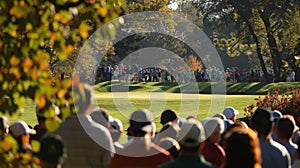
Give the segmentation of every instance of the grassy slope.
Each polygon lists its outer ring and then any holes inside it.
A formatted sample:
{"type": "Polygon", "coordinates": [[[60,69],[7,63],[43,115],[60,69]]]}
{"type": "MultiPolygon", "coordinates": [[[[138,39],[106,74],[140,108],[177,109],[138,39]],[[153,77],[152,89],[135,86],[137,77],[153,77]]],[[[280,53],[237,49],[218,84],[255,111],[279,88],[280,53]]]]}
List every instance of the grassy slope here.
{"type": "MultiPolygon", "coordinates": [[[[234,83],[230,82],[226,83],[215,83],[198,83],[198,87],[197,90],[202,94],[211,94],[211,88],[223,88],[226,90],[221,90],[221,92],[226,93],[230,95],[232,94],[237,95],[239,94],[244,95],[265,95],[268,91],[273,90],[279,87],[283,89],[294,87],[300,87],[300,82],[288,83],[283,82],[277,83],[262,83],[258,82],[248,83],[234,83]]],[[[97,92],[116,92],[114,91],[146,92],[161,91],[169,93],[181,93],[183,89],[189,86],[184,83],[180,86],[176,83],[161,83],[153,82],[145,83],[127,84],[116,82],[101,82],[94,87],[97,92]]]]}

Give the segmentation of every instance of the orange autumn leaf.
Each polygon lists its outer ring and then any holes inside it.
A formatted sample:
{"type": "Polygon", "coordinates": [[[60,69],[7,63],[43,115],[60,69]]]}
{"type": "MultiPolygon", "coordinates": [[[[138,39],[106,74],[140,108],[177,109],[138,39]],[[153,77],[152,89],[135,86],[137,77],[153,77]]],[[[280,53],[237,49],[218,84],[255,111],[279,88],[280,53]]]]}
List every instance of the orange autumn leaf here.
{"type": "Polygon", "coordinates": [[[26,58],[23,63],[23,67],[30,68],[32,67],[33,63],[33,61],[31,60],[32,59],[26,58]]]}
{"type": "Polygon", "coordinates": [[[10,60],[10,65],[14,66],[18,66],[20,62],[20,61],[15,55],[11,57],[10,60]]]}
{"type": "Polygon", "coordinates": [[[38,104],[40,108],[41,106],[41,108],[45,106],[46,102],[45,96],[44,98],[42,95],[39,99],[38,104]]]}

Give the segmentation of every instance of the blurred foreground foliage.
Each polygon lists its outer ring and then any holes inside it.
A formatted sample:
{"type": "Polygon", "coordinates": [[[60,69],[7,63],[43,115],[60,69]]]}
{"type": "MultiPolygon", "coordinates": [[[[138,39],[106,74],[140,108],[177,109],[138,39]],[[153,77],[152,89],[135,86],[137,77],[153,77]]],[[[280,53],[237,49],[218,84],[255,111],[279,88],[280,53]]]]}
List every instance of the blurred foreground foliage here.
{"type": "MultiPolygon", "coordinates": [[[[0,2],[0,113],[8,115],[14,115],[22,112],[22,108],[28,99],[32,100],[41,107],[45,108],[53,103],[61,107],[62,119],[67,117],[74,110],[68,105],[72,104],[71,88],[72,84],[71,80],[66,78],[60,79],[53,75],[52,66],[54,61],[68,59],[74,50],[78,49],[93,32],[107,22],[118,17],[122,11],[125,4],[121,1],[109,0],[55,0],[51,1],[43,0],[5,0],[0,2]]],[[[21,154],[16,151],[18,144],[10,135],[0,142],[0,167],[38,167],[38,159],[27,153],[21,154]]],[[[46,110],[45,113],[47,120],[48,129],[53,131],[59,126],[61,119],[52,117],[56,114],[46,110]]],[[[38,151],[36,143],[32,143],[33,149],[38,151]]]]}

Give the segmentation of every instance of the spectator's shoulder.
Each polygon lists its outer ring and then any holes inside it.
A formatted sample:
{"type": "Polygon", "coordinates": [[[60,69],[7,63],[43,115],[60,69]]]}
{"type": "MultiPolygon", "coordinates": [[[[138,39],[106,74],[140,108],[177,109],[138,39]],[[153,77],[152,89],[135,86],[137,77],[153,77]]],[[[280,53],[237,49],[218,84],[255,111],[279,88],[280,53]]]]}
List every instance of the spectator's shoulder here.
{"type": "Polygon", "coordinates": [[[158,168],[176,168],[176,165],[174,161],[169,161],[171,162],[167,162],[162,164],[157,167],[158,168]]]}
{"type": "Polygon", "coordinates": [[[199,167],[204,168],[217,168],[217,167],[213,165],[209,162],[208,163],[202,155],[200,158],[200,160],[202,165],[199,167]]]}

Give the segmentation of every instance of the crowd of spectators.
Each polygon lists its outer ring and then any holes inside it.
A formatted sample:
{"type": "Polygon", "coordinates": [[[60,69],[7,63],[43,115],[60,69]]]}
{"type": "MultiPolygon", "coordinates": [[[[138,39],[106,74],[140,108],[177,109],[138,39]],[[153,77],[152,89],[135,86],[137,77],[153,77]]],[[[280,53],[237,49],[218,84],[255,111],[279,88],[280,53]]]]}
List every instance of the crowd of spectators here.
{"type": "MultiPolygon", "coordinates": [[[[139,109],[131,113],[129,120],[129,127],[124,130],[122,122],[110,114],[106,109],[93,107],[93,88],[85,84],[80,87],[75,87],[73,91],[78,95],[74,102],[78,112],[72,114],[62,122],[57,131],[50,133],[45,128],[45,113],[42,108],[36,107],[36,113],[38,120],[38,125],[32,128],[23,121],[19,121],[10,124],[6,117],[0,117],[1,142],[10,134],[18,144],[18,153],[26,153],[38,156],[40,166],[44,168],[51,167],[97,167],[102,168],[106,167],[115,168],[164,168],[195,167],[211,168],[215,167],[226,168],[295,168],[300,166],[299,130],[293,117],[289,115],[283,115],[278,111],[273,112],[264,108],[258,108],[254,113],[249,123],[243,122],[237,118],[239,111],[232,107],[227,107],[221,112],[200,121],[193,116],[182,118],[177,115],[176,111],[167,109],[161,113],[160,118],[161,129],[157,131],[152,114],[148,109],[139,109]],[[38,153],[32,152],[31,141],[36,140],[40,142],[41,146],[38,153]],[[119,142],[121,135],[129,137],[126,143],[119,142]]],[[[49,107],[54,111],[54,116],[60,117],[59,107],[53,105],[49,107]]]]}
{"type": "MultiPolygon", "coordinates": [[[[144,68],[139,65],[135,64],[131,65],[119,64],[112,65],[109,64],[99,65],[95,67],[92,65],[89,66],[89,72],[85,74],[82,73],[83,80],[94,82],[98,83],[99,82],[115,80],[125,82],[176,82],[180,83],[199,82],[264,82],[263,72],[260,70],[242,70],[237,67],[228,67],[222,70],[214,66],[210,66],[206,68],[200,68],[193,70],[189,68],[179,66],[177,67],[170,66],[162,68],[156,67],[150,67],[144,68]]],[[[292,69],[287,69],[285,74],[285,82],[295,82],[295,73],[292,69]]],[[[275,75],[271,70],[268,75],[272,82],[275,80],[275,75]]]]}

